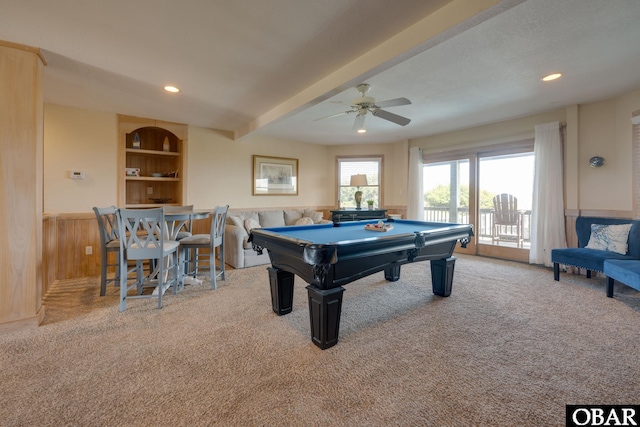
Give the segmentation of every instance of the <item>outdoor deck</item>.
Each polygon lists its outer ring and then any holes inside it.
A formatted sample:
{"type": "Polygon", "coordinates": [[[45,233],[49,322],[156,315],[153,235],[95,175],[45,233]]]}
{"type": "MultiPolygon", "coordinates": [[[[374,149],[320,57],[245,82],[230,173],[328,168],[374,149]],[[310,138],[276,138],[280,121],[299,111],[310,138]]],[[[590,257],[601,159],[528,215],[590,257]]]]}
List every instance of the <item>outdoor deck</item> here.
{"type": "MultiPolygon", "coordinates": [[[[453,210],[449,208],[424,207],[424,220],[435,222],[448,222],[469,224],[469,213],[467,208],[460,208],[453,210]]],[[[489,245],[493,244],[492,234],[494,213],[494,209],[481,209],[478,223],[474,225],[474,229],[475,237],[479,243],[489,245]]],[[[530,236],[531,210],[520,210],[523,239],[523,249],[530,249],[530,236]]],[[[498,245],[509,247],[517,247],[517,243],[508,241],[500,241],[498,245]]],[[[507,234],[515,234],[515,230],[509,230],[508,227],[502,230],[507,234]]]]}

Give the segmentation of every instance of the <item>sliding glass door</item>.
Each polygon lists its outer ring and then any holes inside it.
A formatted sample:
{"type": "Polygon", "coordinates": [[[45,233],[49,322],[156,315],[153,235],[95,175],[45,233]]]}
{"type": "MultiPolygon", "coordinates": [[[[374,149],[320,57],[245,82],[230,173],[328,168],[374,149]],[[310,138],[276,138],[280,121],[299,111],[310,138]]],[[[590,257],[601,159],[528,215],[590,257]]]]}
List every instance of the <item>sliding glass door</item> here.
{"type": "Polygon", "coordinates": [[[490,154],[479,157],[478,168],[479,212],[480,228],[482,232],[477,234],[479,254],[526,261],[528,257],[528,251],[530,247],[530,233],[534,170],[534,156],[532,152],[518,153],[490,154]]]}
{"type": "MultiPolygon", "coordinates": [[[[470,167],[472,163],[468,157],[425,164],[423,171],[424,209],[424,221],[469,224],[475,224],[475,194],[470,182],[471,172],[470,167]]],[[[474,238],[466,250],[462,248],[457,249],[458,251],[474,253],[475,243],[474,238]]]]}
{"type": "Polygon", "coordinates": [[[428,221],[473,224],[475,236],[468,250],[463,252],[528,262],[528,252],[530,245],[530,226],[534,169],[533,141],[521,141],[516,143],[492,147],[491,150],[461,153],[456,156],[425,159],[423,172],[424,204],[424,220],[428,221]]]}

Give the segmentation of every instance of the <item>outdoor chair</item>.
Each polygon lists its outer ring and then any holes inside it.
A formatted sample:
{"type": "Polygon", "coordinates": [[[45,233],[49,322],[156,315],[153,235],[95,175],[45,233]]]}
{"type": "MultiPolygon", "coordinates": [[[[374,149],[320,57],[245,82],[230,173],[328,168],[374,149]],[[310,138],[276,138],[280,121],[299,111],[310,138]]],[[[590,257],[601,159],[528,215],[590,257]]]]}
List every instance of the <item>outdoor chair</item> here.
{"type": "Polygon", "coordinates": [[[516,197],[510,194],[503,193],[493,197],[494,211],[492,230],[492,244],[500,244],[500,242],[509,242],[516,243],[518,248],[523,247],[523,238],[522,217],[521,213],[518,209],[516,197]]]}

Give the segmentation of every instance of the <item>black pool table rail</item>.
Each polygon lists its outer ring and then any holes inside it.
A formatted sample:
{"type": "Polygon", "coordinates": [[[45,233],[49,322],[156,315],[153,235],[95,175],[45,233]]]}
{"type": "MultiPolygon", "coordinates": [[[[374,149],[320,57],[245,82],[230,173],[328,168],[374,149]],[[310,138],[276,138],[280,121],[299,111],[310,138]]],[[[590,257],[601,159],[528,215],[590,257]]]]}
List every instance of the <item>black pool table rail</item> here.
{"type": "MultiPolygon", "coordinates": [[[[292,272],[310,284],[317,286],[321,289],[328,289],[344,285],[377,272],[398,267],[404,264],[419,261],[446,258],[451,255],[458,240],[462,247],[466,247],[473,235],[472,225],[442,224],[447,229],[424,230],[398,234],[376,233],[367,239],[353,240],[343,240],[327,243],[315,243],[307,240],[285,235],[268,229],[254,229],[249,237],[253,249],[261,255],[267,246],[272,266],[292,272]],[[390,258],[389,253],[394,253],[390,258]]],[[[363,226],[377,221],[359,221],[363,226]]]]}
{"type": "MultiPolygon", "coordinates": [[[[282,316],[292,311],[294,283],[295,274],[307,283],[312,342],[323,350],[337,344],[344,285],[383,270],[385,279],[392,282],[399,280],[401,266],[408,263],[430,260],[433,293],[447,298],[451,293],[455,260],[452,255],[459,241],[464,248],[474,234],[472,225],[423,223],[415,222],[415,226],[424,226],[422,231],[406,232],[407,225],[414,225],[412,221],[401,221],[404,225],[388,232],[377,232],[357,233],[355,226],[364,227],[365,223],[374,221],[359,221],[360,225],[350,223],[342,233],[332,227],[308,226],[310,230],[321,233],[319,239],[336,240],[333,234],[357,236],[366,236],[359,239],[345,239],[334,242],[318,243],[295,236],[297,231],[288,227],[268,229],[253,229],[249,238],[255,251],[261,252],[267,248],[272,266],[268,268],[273,311],[282,316]]],[[[297,235],[313,236],[313,234],[301,232],[297,235]]]]}

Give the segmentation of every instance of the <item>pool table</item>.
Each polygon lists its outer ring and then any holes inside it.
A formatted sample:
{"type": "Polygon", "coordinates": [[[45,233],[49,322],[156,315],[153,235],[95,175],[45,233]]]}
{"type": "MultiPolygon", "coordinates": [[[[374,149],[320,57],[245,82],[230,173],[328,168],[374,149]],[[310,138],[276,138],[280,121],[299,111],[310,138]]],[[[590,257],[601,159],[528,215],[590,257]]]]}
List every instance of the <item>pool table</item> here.
{"type": "Polygon", "coordinates": [[[267,248],[272,267],[268,268],[273,310],[280,316],[292,312],[294,275],[299,275],[307,284],[312,342],[322,349],[334,346],[338,340],[344,285],[382,270],[388,281],[398,281],[402,264],[431,260],[432,291],[437,295],[447,297],[451,293],[455,259],[452,255],[458,240],[464,248],[474,234],[472,225],[388,219],[382,224],[393,227],[385,231],[372,231],[365,228],[366,224],[378,224],[376,220],[253,229],[249,238],[255,250],[260,253],[267,248]]]}

